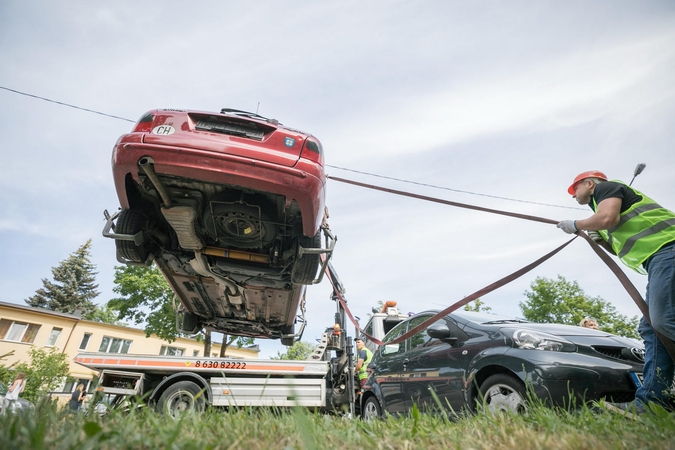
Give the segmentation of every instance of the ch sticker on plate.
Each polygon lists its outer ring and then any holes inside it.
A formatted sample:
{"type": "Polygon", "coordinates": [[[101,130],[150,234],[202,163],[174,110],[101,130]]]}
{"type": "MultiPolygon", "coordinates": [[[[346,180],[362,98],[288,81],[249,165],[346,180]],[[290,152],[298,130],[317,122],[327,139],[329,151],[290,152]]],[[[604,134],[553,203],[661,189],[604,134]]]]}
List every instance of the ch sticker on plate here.
{"type": "Polygon", "coordinates": [[[156,127],[152,129],[152,134],[163,135],[170,135],[174,133],[175,133],[175,128],[169,125],[161,125],[156,127]]]}

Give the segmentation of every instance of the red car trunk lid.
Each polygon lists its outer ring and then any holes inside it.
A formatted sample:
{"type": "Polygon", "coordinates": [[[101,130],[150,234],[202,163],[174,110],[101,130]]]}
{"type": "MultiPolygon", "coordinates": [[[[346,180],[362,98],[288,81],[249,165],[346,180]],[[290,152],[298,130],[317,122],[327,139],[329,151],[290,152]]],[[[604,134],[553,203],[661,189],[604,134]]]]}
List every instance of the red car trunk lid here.
{"type": "Polygon", "coordinates": [[[158,110],[154,118],[151,129],[143,138],[144,143],[187,148],[229,154],[291,167],[295,165],[300,156],[306,136],[300,132],[287,129],[274,123],[230,114],[221,114],[164,110],[158,110]]]}

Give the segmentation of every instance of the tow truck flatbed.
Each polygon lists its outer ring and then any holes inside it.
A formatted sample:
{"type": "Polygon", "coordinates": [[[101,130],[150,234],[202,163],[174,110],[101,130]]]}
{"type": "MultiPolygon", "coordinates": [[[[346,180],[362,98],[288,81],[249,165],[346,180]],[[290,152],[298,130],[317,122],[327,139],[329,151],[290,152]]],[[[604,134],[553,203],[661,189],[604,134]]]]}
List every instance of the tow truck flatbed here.
{"type": "Polygon", "coordinates": [[[179,370],[187,371],[199,374],[216,372],[228,376],[278,376],[325,377],[329,369],[329,363],[325,361],[264,360],[223,359],[219,358],[176,357],[142,355],[114,355],[98,353],[80,353],[75,357],[75,362],[90,369],[99,371],[108,370],[140,371],[151,374],[172,374],[179,370]]]}

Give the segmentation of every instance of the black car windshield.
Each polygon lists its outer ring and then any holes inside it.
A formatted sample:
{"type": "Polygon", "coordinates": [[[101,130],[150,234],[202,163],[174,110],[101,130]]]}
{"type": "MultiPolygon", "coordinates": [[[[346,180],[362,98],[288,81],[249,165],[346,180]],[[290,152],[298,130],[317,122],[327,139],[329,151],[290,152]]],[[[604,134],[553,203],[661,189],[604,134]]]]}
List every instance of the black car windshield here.
{"type": "Polygon", "coordinates": [[[487,313],[477,312],[473,312],[462,310],[451,313],[454,315],[458,316],[463,319],[466,320],[481,324],[494,324],[517,323],[529,323],[528,321],[520,319],[516,319],[487,313]]]}

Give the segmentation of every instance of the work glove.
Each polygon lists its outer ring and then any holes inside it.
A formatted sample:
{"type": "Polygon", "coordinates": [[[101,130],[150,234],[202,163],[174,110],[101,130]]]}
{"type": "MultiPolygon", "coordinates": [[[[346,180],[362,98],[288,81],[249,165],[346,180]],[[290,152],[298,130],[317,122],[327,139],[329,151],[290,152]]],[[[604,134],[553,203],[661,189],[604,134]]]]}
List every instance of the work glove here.
{"type": "Polygon", "coordinates": [[[565,233],[570,234],[576,233],[578,230],[576,226],[576,221],[574,220],[566,220],[562,221],[557,224],[557,228],[562,229],[565,233]]]}
{"type": "Polygon", "coordinates": [[[601,234],[597,231],[590,230],[586,232],[590,238],[596,242],[602,242],[605,240],[604,239],[601,234]]]}

